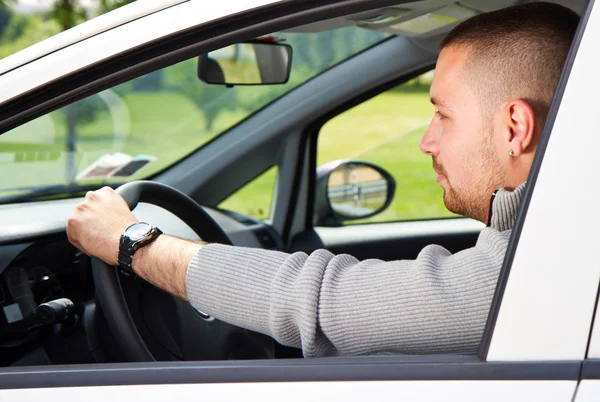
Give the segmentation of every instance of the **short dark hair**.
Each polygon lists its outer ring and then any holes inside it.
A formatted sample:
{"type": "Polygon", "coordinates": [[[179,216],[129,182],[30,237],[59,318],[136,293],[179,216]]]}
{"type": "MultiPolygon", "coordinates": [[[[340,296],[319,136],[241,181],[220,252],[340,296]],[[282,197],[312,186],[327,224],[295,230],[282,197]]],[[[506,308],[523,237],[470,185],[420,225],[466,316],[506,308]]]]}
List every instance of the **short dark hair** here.
{"type": "Polygon", "coordinates": [[[467,81],[473,84],[484,105],[491,112],[502,102],[518,99],[527,100],[535,110],[537,119],[541,124],[546,116],[573,38],[579,22],[579,17],[574,11],[556,4],[541,2],[517,5],[475,16],[459,24],[445,37],[440,46],[440,50],[450,47],[464,47],[469,54],[465,70],[467,81]]]}

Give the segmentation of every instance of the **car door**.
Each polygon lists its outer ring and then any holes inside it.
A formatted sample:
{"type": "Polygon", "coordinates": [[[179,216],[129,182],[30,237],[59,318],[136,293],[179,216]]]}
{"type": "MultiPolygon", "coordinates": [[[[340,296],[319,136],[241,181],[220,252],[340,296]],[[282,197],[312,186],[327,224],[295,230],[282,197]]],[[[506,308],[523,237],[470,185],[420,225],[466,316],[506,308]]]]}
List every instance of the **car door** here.
{"type": "Polygon", "coordinates": [[[599,319],[600,311],[598,308],[598,304],[596,304],[594,320],[589,345],[586,351],[586,358],[582,366],[582,371],[581,375],[582,379],[579,386],[575,400],[577,402],[584,402],[597,400],[600,393],[600,328],[599,319]]]}
{"type": "MultiPolygon", "coordinates": [[[[545,128],[543,145],[538,154],[507,256],[479,355],[401,356],[374,356],[254,361],[208,362],[169,362],[106,364],[71,366],[0,368],[0,397],[3,401],[39,399],[42,391],[44,398],[59,400],[90,400],[112,398],[134,398],[152,400],[188,397],[230,401],[244,399],[265,401],[287,399],[336,400],[366,398],[388,400],[527,401],[572,401],[575,395],[589,339],[600,276],[600,266],[596,263],[594,229],[600,222],[600,216],[594,213],[598,193],[588,185],[594,178],[594,158],[578,158],[581,142],[573,141],[573,135],[591,147],[598,144],[598,127],[592,104],[581,106],[580,97],[588,91],[600,88],[593,74],[599,67],[593,44],[599,39],[600,15],[594,3],[590,3],[578,33],[545,128]],[[567,178],[574,193],[557,190],[556,177],[567,178]],[[564,210],[582,212],[573,215],[557,213],[564,210]],[[564,164],[565,157],[571,157],[573,163],[564,164]]],[[[315,167],[307,161],[306,169],[315,167]]]]}

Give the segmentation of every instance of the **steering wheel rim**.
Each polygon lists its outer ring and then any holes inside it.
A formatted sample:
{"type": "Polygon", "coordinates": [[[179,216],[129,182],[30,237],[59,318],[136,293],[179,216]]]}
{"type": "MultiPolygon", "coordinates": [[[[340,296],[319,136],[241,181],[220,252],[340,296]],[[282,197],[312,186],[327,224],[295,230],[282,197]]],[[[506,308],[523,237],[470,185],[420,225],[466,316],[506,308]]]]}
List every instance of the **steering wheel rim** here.
{"type": "MultiPolygon", "coordinates": [[[[136,327],[126,302],[120,280],[118,270],[93,256],[91,262],[97,300],[101,306],[109,328],[115,337],[116,341],[129,361],[143,362],[155,360],[142,338],[136,327]]],[[[139,202],[146,202],[163,208],[174,214],[189,226],[200,238],[223,244],[232,244],[229,238],[217,223],[192,199],[185,194],[165,184],[149,181],[134,181],[121,186],[116,190],[124,199],[132,211],[139,202]]]]}

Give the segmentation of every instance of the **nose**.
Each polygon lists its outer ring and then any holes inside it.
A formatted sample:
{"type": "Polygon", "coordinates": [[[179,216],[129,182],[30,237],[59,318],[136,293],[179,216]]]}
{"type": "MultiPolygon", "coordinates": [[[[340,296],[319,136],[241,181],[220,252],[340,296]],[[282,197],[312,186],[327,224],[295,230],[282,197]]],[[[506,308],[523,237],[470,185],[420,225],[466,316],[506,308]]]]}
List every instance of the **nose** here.
{"type": "Polygon", "coordinates": [[[438,137],[439,137],[437,128],[435,126],[435,119],[432,119],[429,125],[420,142],[420,148],[422,152],[430,156],[437,156],[439,153],[439,144],[438,137]]]}

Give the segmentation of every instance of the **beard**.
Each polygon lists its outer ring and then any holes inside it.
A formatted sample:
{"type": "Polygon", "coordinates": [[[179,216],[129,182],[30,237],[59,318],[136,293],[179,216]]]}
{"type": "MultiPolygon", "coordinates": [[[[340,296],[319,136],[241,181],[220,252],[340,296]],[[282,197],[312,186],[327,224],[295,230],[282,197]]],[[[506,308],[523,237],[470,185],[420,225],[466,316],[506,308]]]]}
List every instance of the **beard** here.
{"type": "Polygon", "coordinates": [[[490,211],[490,202],[493,192],[499,188],[504,186],[506,182],[506,174],[497,155],[494,151],[491,142],[491,133],[488,133],[476,155],[464,163],[469,167],[467,171],[472,172],[470,179],[466,177],[460,178],[462,185],[458,181],[453,185],[455,181],[450,177],[442,164],[433,157],[433,167],[435,171],[445,176],[447,185],[443,186],[444,193],[443,200],[446,207],[451,212],[487,223],[490,211]]]}

